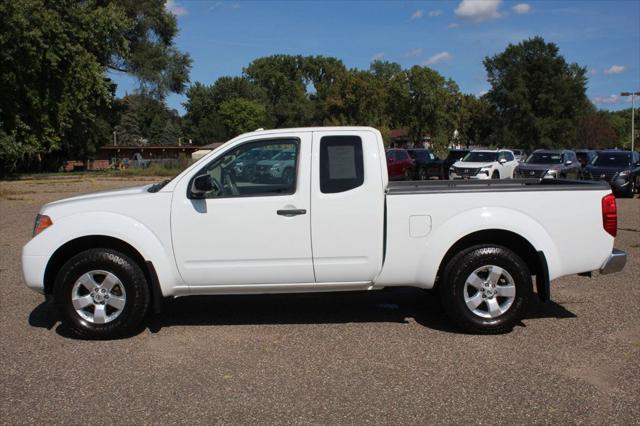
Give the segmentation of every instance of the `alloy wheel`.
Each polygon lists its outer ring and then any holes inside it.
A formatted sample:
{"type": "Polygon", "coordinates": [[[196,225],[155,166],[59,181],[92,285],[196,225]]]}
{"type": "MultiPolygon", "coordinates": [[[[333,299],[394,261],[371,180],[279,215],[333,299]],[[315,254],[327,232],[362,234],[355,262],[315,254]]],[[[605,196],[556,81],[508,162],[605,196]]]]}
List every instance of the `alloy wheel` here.
{"type": "Polygon", "coordinates": [[[95,324],[103,324],[108,323],[116,319],[122,312],[126,304],[126,292],[124,286],[118,277],[110,272],[102,270],[91,270],[77,279],[72,289],[71,296],[73,308],[80,317],[89,322],[95,324]]]}
{"type": "Polygon", "coordinates": [[[514,279],[504,268],[494,265],[486,265],[476,269],[466,279],[463,291],[464,299],[467,308],[479,317],[493,319],[498,317],[507,312],[514,302],[516,294],[516,288],[514,279]]]}

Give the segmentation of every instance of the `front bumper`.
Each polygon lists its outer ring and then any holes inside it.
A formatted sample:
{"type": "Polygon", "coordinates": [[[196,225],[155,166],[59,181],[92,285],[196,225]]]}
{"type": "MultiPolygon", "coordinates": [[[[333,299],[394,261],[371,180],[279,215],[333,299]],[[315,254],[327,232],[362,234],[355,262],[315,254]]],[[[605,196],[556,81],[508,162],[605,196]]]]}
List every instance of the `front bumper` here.
{"type": "Polygon", "coordinates": [[[490,179],[490,176],[484,173],[479,173],[475,175],[458,175],[458,174],[454,172],[450,172],[449,177],[451,180],[468,179],[481,180],[490,179]]]}
{"type": "Polygon", "coordinates": [[[24,281],[27,287],[39,293],[44,294],[44,277],[47,264],[49,258],[46,256],[42,256],[26,255],[23,250],[22,259],[22,268],[24,281]]]}
{"type": "Polygon", "coordinates": [[[623,269],[626,263],[627,257],[626,253],[623,250],[614,249],[603,265],[600,270],[600,274],[609,274],[619,272],[623,269]]]}

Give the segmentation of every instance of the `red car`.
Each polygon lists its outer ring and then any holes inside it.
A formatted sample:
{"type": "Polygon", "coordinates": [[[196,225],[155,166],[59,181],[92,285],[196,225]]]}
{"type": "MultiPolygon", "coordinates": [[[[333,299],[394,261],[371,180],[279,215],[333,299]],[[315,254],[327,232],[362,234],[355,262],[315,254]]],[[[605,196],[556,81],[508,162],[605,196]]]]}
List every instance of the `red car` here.
{"type": "Polygon", "coordinates": [[[386,152],[386,156],[389,178],[391,180],[412,180],[414,175],[415,161],[410,156],[406,149],[388,149],[386,152]]]}

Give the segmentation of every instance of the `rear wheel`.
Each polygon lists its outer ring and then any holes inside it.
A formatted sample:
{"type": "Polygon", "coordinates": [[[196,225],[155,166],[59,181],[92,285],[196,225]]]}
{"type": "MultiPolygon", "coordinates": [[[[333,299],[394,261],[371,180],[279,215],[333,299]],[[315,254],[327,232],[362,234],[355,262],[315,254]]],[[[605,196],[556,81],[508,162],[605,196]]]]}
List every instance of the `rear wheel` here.
{"type": "Polygon", "coordinates": [[[479,245],[467,249],[454,256],[445,267],[439,289],[441,300],[448,316],[465,331],[480,334],[491,334],[507,332],[523,317],[532,295],[532,281],[526,263],[512,251],[504,247],[491,245],[479,245]]]}
{"type": "Polygon", "coordinates": [[[138,264],[123,253],[109,249],[91,249],[79,253],[64,264],[57,276],[55,286],[55,300],[63,321],[75,334],[81,337],[99,339],[109,339],[129,335],[139,328],[148,308],[150,296],[145,276],[138,264]]]}

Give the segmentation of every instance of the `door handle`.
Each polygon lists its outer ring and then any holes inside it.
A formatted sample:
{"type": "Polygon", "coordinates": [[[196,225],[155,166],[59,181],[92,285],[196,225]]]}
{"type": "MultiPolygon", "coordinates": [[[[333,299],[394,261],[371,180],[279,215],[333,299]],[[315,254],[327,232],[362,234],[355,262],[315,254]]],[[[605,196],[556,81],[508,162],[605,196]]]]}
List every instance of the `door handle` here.
{"type": "Polygon", "coordinates": [[[277,210],[277,214],[279,215],[291,217],[290,216],[302,215],[306,214],[306,209],[284,209],[280,210],[277,210]]]}

